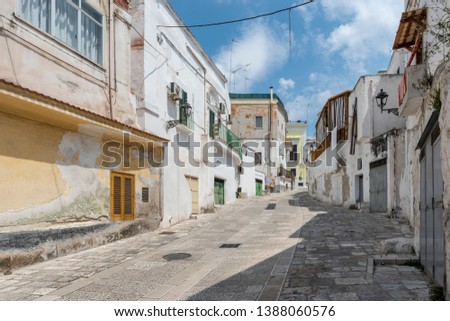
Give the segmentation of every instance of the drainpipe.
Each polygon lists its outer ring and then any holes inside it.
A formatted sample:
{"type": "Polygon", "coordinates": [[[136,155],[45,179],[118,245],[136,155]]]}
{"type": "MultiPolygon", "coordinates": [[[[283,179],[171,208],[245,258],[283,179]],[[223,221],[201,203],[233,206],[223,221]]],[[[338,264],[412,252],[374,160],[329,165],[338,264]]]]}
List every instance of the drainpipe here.
{"type": "Polygon", "coordinates": [[[114,119],[113,111],[112,92],[112,79],[113,73],[111,64],[112,60],[112,48],[113,30],[113,10],[112,1],[108,1],[108,9],[109,15],[108,19],[109,29],[108,52],[108,69],[109,73],[108,78],[108,86],[110,114],[110,119],[114,119]]]}
{"type": "Polygon", "coordinates": [[[268,116],[269,122],[269,129],[268,138],[269,144],[268,151],[269,169],[268,174],[269,172],[269,176],[271,176],[271,140],[272,122],[272,107],[274,95],[273,94],[273,86],[270,86],[270,95],[269,114],[269,118],[268,116]]]}
{"type": "Polygon", "coordinates": [[[392,160],[393,168],[393,196],[392,209],[394,216],[397,209],[398,202],[397,195],[397,190],[398,190],[396,178],[397,175],[396,170],[396,165],[395,167],[396,161],[396,153],[397,149],[396,142],[397,137],[398,137],[396,128],[395,127],[392,131],[393,139],[393,162],[392,160]]]}

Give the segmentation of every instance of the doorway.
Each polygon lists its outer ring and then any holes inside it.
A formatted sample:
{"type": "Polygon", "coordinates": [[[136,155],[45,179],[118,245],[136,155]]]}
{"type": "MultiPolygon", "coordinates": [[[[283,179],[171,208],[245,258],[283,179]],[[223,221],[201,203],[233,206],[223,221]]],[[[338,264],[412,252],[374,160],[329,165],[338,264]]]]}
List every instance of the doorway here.
{"type": "Polygon", "coordinates": [[[214,182],[214,194],[215,204],[218,205],[224,205],[225,203],[224,189],[225,181],[220,179],[218,179],[216,178],[214,182]]]}
{"type": "Polygon", "coordinates": [[[199,195],[198,178],[196,177],[186,176],[186,179],[191,192],[192,200],[192,214],[199,214],[199,203],[198,198],[199,200],[199,195]]]}
{"type": "Polygon", "coordinates": [[[387,213],[387,158],[374,162],[370,164],[370,184],[369,188],[370,194],[370,212],[381,213],[387,213]]]}

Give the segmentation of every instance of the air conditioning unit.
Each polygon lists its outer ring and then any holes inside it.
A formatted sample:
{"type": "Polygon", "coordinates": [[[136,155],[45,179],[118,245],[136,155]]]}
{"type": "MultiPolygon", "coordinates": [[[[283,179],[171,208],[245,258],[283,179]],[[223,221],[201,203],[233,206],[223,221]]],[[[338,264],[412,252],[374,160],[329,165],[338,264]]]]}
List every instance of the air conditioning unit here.
{"type": "Polygon", "coordinates": [[[180,95],[181,89],[175,82],[171,82],[170,84],[169,91],[169,95],[171,99],[176,100],[180,100],[180,95]]]}
{"type": "Polygon", "coordinates": [[[219,103],[219,113],[223,114],[227,111],[224,109],[226,109],[226,105],[223,103],[219,103]]]}

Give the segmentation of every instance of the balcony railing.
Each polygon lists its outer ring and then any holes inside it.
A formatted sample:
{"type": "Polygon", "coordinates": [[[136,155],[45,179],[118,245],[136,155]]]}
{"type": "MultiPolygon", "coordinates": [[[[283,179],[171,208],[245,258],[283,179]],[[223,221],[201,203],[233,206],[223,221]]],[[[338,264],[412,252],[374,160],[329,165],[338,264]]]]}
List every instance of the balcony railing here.
{"type": "Polygon", "coordinates": [[[192,130],[194,129],[194,126],[193,113],[188,113],[187,110],[189,110],[182,105],[179,108],[179,113],[180,117],[179,119],[181,124],[192,130]]]}
{"type": "Polygon", "coordinates": [[[316,140],[320,145],[312,154],[312,161],[315,161],[327,148],[331,146],[331,131],[337,127],[337,142],[343,141],[348,139],[349,115],[349,98],[351,91],[346,91],[329,99],[323,108],[316,123],[316,140]]]}
{"type": "Polygon", "coordinates": [[[242,146],[239,137],[234,134],[231,130],[221,123],[217,124],[215,124],[215,139],[217,139],[221,141],[229,147],[238,153],[242,161],[242,146]]]}

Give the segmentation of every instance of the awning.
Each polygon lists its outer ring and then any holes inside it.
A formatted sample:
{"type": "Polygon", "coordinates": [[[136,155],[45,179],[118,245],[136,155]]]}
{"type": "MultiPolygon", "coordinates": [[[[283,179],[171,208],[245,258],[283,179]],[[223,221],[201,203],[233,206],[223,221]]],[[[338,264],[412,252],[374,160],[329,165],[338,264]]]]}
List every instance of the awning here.
{"type": "Polygon", "coordinates": [[[0,112],[17,116],[68,130],[77,132],[81,130],[85,133],[92,135],[101,135],[104,139],[122,138],[124,133],[128,133],[134,139],[146,143],[149,141],[161,145],[169,140],[155,135],[141,129],[95,113],[28,89],[0,79],[0,112]]]}
{"type": "Polygon", "coordinates": [[[400,24],[397,32],[393,47],[394,50],[404,48],[409,48],[414,46],[418,35],[422,33],[426,26],[427,13],[426,8],[422,8],[412,11],[404,12],[400,20],[400,24]]]}

